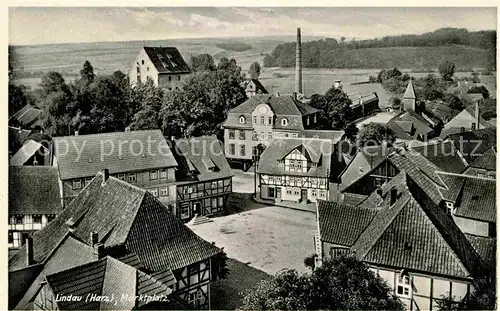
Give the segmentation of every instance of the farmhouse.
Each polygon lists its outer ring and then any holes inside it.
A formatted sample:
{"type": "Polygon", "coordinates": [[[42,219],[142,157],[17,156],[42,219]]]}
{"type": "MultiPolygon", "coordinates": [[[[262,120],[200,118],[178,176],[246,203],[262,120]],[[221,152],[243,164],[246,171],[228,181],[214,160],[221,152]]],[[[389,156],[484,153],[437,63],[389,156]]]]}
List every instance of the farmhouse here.
{"type": "Polygon", "coordinates": [[[248,98],[250,98],[257,94],[268,94],[268,92],[262,84],[258,79],[251,79],[245,83],[245,92],[248,98]]]}
{"type": "Polygon", "coordinates": [[[33,140],[27,140],[21,148],[10,158],[9,163],[10,166],[23,166],[27,165],[34,166],[41,165],[39,166],[44,166],[50,165],[50,153],[49,149],[44,146],[40,143],[33,140]]]}
{"type": "Polygon", "coordinates": [[[490,123],[489,123],[481,117],[479,108],[479,104],[476,102],[473,107],[467,107],[454,117],[445,124],[440,136],[442,138],[446,138],[446,136],[452,134],[461,132],[465,130],[469,131],[470,130],[472,131],[492,127],[490,123]]]}
{"type": "Polygon", "coordinates": [[[357,119],[365,117],[371,115],[380,109],[379,106],[379,99],[376,92],[362,95],[360,94],[353,94],[349,95],[349,99],[351,99],[352,103],[351,107],[353,116],[353,119],[357,119]]]}
{"type": "Polygon", "coordinates": [[[224,213],[225,208],[228,197],[232,192],[232,180],[233,174],[224,155],[222,146],[215,136],[203,136],[201,137],[193,137],[189,139],[182,139],[176,140],[173,148],[178,165],[176,176],[176,187],[177,191],[176,198],[176,204],[177,208],[175,213],[181,220],[188,220],[196,216],[210,216],[224,213]]]}
{"type": "MultiPolygon", "coordinates": [[[[133,285],[134,279],[129,276],[134,274],[144,281],[143,286],[167,290],[167,286],[173,288],[172,299],[189,308],[203,309],[209,307],[209,285],[218,275],[222,250],[199,237],[182,223],[176,216],[171,213],[149,192],[111,176],[106,169],[96,175],[93,179],[60,214],[57,218],[33,235],[33,239],[9,259],[9,272],[13,275],[30,275],[27,281],[22,283],[26,288],[18,291],[26,294],[19,298],[18,309],[26,309],[41,290],[45,283],[38,278],[41,269],[47,268],[45,279],[50,286],[52,294],[47,286],[44,293],[49,297],[56,293],[68,293],[78,281],[79,275],[68,271],[55,277],[54,273],[77,267],[78,271],[87,271],[82,265],[92,261],[91,266],[101,270],[105,264],[107,273],[112,274],[115,268],[129,277],[116,279],[116,288],[126,290],[129,294],[138,289],[133,285]],[[147,277],[104,256],[110,256],[151,276],[147,277]],[[59,256],[57,251],[65,241],[74,245],[59,256]],[[55,257],[66,261],[59,270],[51,260],[55,257]],[[98,258],[89,257],[93,251],[83,253],[82,248],[93,248],[98,258]],[[87,245],[81,247],[75,246],[74,238],[87,245]],[[163,282],[166,287],[160,286],[155,281],[163,282]],[[175,279],[175,284],[170,285],[171,279],[175,279]],[[72,237],[71,241],[67,239],[68,235],[72,237]],[[59,285],[64,287],[59,290],[59,285]]],[[[75,308],[80,309],[84,306],[76,304],[75,308]]],[[[104,281],[104,290],[108,284],[104,281]]],[[[127,304],[125,308],[132,308],[127,304]]],[[[109,284],[111,290],[113,283],[109,284]]]]}
{"type": "Polygon", "coordinates": [[[224,131],[224,150],[227,158],[230,161],[242,164],[245,170],[249,167],[252,162],[252,156],[257,155],[257,150],[263,150],[270,142],[274,138],[298,137],[303,130],[317,127],[319,110],[312,107],[297,100],[296,96],[255,95],[240,105],[230,110],[226,120],[223,125],[224,131]]]}
{"type": "Polygon", "coordinates": [[[128,130],[121,132],[86,135],[66,136],[62,137],[54,137],[54,163],[58,168],[64,206],[68,204],[92,179],[101,169],[108,169],[111,174],[119,179],[148,190],[164,204],[173,210],[175,203],[175,170],[177,163],[167,143],[160,130],[136,131],[128,130]]]}
{"type": "Polygon", "coordinates": [[[149,80],[153,81],[154,85],[165,89],[166,90],[172,90],[181,88],[182,78],[189,74],[190,70],[177,48],[173,47],[143,47],[139,52],[129,74],[130,83],[133,85],[144,83],[149,80]]]}

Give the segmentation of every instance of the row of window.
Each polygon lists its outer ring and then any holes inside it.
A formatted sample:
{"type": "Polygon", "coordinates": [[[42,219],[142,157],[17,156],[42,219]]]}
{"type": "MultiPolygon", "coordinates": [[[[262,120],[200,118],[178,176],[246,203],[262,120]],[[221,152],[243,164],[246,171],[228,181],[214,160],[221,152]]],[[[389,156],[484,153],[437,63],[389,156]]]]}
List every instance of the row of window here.
{"type": "MultiPolygon", "coordinates": [[[[25,218],[25,215],[13,215],[9,217],[9,224],[13,225],[22,224],[28,224],[27,222],[27,218],[25,218]]],[[[31,215],[32,223],[33,224],[42,224],[42,215],[31,215]]],[[[47,223],[53,220],[56,216],[55,214],[50,214],[46,215],[47,219],[47,223]]]]}
{"type": "Polygon", "coordinates": [[[169,188],[167,187],[163,187],[165,188],[151,188],[147,191],[150,192],[153,196],[158,197],[164,197],[169,196],[169,188]]]}
{"type": "MultiPolygon", "coordinates": [[[[72,186],[73,190],[81,189],[87,185],[91,182],[93,178],[86,178],[84,179],[74,179],[72,182],[72,186]]],[[[157,180],[158,178],[163,179],[167,179],[167,172],[166,168],[161,170],[152,170],[149,172],[150,180],[157,180]]],[[[136,182],[137,180],[137,173],[130,173],[126,174],[124,173],[120,173],[122,174],[117,174],[116,177],[121,180],[129,182],[136,182]]]]}
{"type": "MultiPolygon", "coordinates": [[[[298,188],[286,187],[286,194],[289,195],[299,196],[301,193],[301,188],[298,188]]],[[[318,194],[320,198],[326,198],[326,192],[325,190],[321,190],[311,189],[311,197],[318,197],[318,194]]]]}
{"type": "Polygon", "coordinates": [[[220,180],[216,181],[212,181],[211,184],[206,183],[206,184],[201,183],[194,185],[184,186],[182,190],[183,194],[190,194],[196,192],[201,192],[205,190],[215,189],[220,188],[221,190],[224,186],[224,182],[223,180],[220,180]]]}
{"type": "MultiPolygon", "coordinates": [[[[236,153],[235,148],[236,150],[235,144],[230,144],[229,147],[229,154],[231,155],[235,155],[236,153]]],[[[245,145],[240,145],[239,154],[241,156],[245,156],[246,154],[246,152],[245,145]]]]}
{"type": "MultiPolygon", "coordinates": [[[[245,132],[244,130],[240,130],[239,133],[239,139],[241,140],[245,140],[246,137],[245,132]]],[[[237,130],[231,129],[229,131],[229,139],[235,139],[235,131],[237,130]]]]}

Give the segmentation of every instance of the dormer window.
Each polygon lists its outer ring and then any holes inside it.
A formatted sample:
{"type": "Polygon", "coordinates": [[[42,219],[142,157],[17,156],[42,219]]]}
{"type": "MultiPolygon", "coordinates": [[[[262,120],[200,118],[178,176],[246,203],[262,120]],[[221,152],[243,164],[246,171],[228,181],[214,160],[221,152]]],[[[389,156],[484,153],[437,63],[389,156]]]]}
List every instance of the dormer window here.
{"type": "Polygon", "coordinates": [[[281,120],[281,125],[283,126],[287,126],[288,124],[288,119],[284,118],[281,120]]]}
{"type": "Polygon", "coordinates": [[[239,119],[239,123],[241,124],[245,124],[246,122],[246,118],[244,116],[240,116],[239,119]]]}
{"type": "Polygon", "coordinates": [[[446,213],[450,215],[454,215],[455,214],[455,210],[453,202],[446,202],[446,213]]]}

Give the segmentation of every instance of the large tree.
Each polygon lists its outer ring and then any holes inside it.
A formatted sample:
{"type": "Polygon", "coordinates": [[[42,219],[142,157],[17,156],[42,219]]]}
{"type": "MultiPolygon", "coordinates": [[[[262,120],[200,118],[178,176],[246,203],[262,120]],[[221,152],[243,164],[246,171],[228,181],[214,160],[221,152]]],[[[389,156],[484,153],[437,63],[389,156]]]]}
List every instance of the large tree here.
{"type": "Polygon", "coordinates": [[[443,80],[451,80],[455,72],[455,64],[452,62],[448,60],[444,61],[445,62],[440,63],[438,68],[439,72],[442,77],[443,80]]]}
{"type": "Polygon", "coordinates": [[[215,62],[213,58],[210,54],[199,54],[201,55],[192,56],[191,59],[191,70],[195,72],[204,71],[212,71],[216,69],[215,62]]]}
{"type": "Polygon", "coordinates": [[[316,94],[311,97],[310,105],[320,110],[319,123],[322,128],[327,129],[345,129],[348,125],[352,118],[351,111],[351,106],[352,102],[347,95],[340,89],[332,87],[323,95],[316,94]]]}
{"type": "Polygon", "coordinates": [[[274,278],[270,280],[261,281],[256,288],[248,290],[244,293],[243,304],[243,309],[250,310],[288,310],[327,309],[338,310],[342,309],[357,310],[403,310],[404,306],[400,300],[392,294],[390,289],[386,282],[369,270],[367,265],[351,256],[346,256],[329,261],[325,261],[321,267],[314,269],[312,273],[300,274],[295,270],[285,269],[276,274],[274,278]]]}
{"type": "Polygon", "coordinates": [[[252,79],[258,79],[258,78],[260,75],[261,71],[261,67],[259,63],[260,62],[255,62],[250,65],[249,73],[252,79]]]}
{"type": "Polygon", "coordinates": [[[234,59],[229,60],[222,58],[215,71],[211,71],[197,72],[191,75],[185,80],[181,89],[170,92],[166,95],[160,114],[165,135],[172,136],[177,136],[206,135],[219,133],[221,124],[226,118],[228,111],[243,102],[247,98],[241,84],[243,80],[241,73],[241,69],[236,63],[234,59]]]}
{"type": "Polygon", "coordinates": [[[358,146],[375,145],[379,145],[385,142],[392,144],[396,138],[394,133],[387,125],[383,125],[379,123],[375,123],[371,122],[362,126],[357,136],[358,146]]]}
{"type": "Polygon", "coordinates": [[[160,113],[162,106],[164,97],[164,93],[162,89],[155,86],[151,80],[137,86],[133,90],[133,102],[140,104],[140,108],[133,116],[131,127],[134,129],[138,130],[161,129],[162,121],[160,117],[160,113]]]}

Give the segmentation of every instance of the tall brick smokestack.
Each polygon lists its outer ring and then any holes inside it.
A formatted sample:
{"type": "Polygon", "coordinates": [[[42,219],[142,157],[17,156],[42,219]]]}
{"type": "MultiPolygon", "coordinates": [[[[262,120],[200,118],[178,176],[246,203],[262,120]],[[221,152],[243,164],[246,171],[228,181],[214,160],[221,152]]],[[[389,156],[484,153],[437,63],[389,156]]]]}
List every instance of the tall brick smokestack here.
{"type": "Polygon", "coordinates": [[[296,54],[296,61],[295,82],[295,90],[298,94],[302,94],[302,65],[301,44],[301,33],[300,28],[297,28],[297,33],[296,54]]]}

